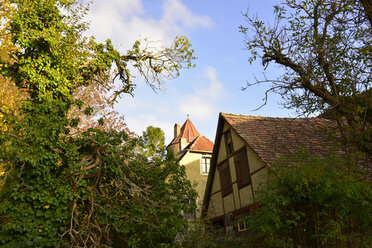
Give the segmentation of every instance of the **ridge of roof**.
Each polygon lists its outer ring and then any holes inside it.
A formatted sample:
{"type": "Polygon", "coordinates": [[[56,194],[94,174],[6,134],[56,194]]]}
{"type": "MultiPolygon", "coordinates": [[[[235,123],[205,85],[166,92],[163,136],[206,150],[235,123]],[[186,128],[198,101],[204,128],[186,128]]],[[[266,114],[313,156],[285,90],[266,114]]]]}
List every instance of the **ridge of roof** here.
{"type": "MultiPolygon", "coordinates": [[[[277,120],[301,120],[318,119],[322,119],[326,120],[326,118],[316,117],[276,117],[258,116],[245,115],[239,114],[225,113],[221,112],[220,114],[224,117],[230,118],[228,117],[235,118],[252,119],[258,119],[277,120]]],[[[328,122],[328,119],[327,120],[328,122]]]]}

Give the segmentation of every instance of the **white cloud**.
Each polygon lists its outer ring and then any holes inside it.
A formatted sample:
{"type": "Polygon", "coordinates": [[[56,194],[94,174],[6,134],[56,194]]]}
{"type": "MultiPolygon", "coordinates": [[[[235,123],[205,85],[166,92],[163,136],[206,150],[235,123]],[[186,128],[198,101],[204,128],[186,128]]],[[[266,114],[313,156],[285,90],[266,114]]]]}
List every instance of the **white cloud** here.
{"type": "Polygon", "coordinates": [[[166,25],[173,24],[177,24],[180,26],[190,27],[191,28],[200,26],[206,28],[211,27],[213,24],[210,18],[206,16],[199,16],[194,14],[183,4],[182,4],[180,0],[166,0],[164,3],[164,15],[161,21],[166,25]]]}
{"type": "Polygon", "coordinates": [[[141,0],[107,0],[103,1],[98,1],[94,2],[88,15],[87,18],[91,23],[91,29],[88,34],[95,36],[99,42],[109,38],[117,45],[122,45],[123,50],[128,50],[135,40],[147,38],[151,40],[167,42],[171,41],[175,35],[183,34],[186,29],[201,27],[208,28],[214,24],[208,16],[202,16],[194,13],[189,9],[179,0],[164,0],[162,7],[162,16],[157,19],[148,17],[146,10],[144,8],[141,0]]]}
{"type": "MultiPolygon", "coordinates": [[[[186,116],[186,114],[190,114],[191,118],[194,120],[207,121],[214,117],[216,105],[217,100],[224,97],[224,91],[222,82],[217,78],[217,70],[213,67],[206,67],[204,74],[209,83],[208,88],[199,88],[195,89],[194,93],[188,95],[182,98],[181,97],[182,101],[179,106],[180,111],[186,116]]],[[[201,86],[201,84],[198,85],[201,86]]]]}
{"type": "Polygon", "coordinates": [[[197,93],[201,95],[205,95],[209,97],[210,98],[214,99],[218,98],[222,95],[223,91],[223,85],[221,81],[217,78],[217,71],[214,67],[210,66],[209,66],[205,69],[204,74],[204,76],[207,78],[210,83],[209,87],[206,89],[197,89],[197,93]]]}

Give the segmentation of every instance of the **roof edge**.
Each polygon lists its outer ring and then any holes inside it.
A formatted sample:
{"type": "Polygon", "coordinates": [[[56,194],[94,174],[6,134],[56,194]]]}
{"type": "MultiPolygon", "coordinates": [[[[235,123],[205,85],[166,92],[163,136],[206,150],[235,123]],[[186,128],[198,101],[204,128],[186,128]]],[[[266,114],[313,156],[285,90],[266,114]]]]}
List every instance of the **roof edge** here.
{"type": "Polygon", "coordinates": [[[225,120],[222,115],[222,112],[220,112],[219,115],[216,133],[214,145],[212,153],[212,157],[211,161],[210,170],[207,181],[206,188],[203,201],[201,212],[201,216],[202,218],[206,216],[209,205],[210,196],[213,182],[215,174],[217,158],[218,156],[218,151],[217,147],[219,148],[221,139],[218,137],[222,136],[223,128],[225,120]],[[213,154],[217,154],[214,157],[213,154]]]}

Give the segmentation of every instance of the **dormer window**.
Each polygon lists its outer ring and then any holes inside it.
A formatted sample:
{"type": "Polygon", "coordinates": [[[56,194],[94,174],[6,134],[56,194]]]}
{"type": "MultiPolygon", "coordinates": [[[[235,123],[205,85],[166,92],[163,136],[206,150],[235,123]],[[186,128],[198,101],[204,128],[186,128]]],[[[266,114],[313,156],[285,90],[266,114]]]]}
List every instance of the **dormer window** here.
{"type": "Polygon", "coordinates": [[[212,158],[208,157],[202,156],[201,163],[201,170],[202,174],[207,174],[209,173],[210,163],[210,159],[212,158]]]}
{"type": "Polygon", "coordinates": [[[232,140],[231,133],[232,132],[228,131],[224,133],[224,137],[225,141],[226,151],[227,155],[229,155],[233,153],[233,144],[232,140]]]}

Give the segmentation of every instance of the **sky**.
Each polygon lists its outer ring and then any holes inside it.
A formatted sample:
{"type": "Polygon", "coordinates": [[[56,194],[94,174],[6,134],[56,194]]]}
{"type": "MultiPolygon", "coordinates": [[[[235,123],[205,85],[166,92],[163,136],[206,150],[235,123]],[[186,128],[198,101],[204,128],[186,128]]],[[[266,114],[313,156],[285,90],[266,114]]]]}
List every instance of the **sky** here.
{"type": "Polygon", "coordinates": [[[277,117],[295,117],[296,113],[292,110],[285,109],[280,105],[281,97],[274,93],[269,94],[269,99],[267,105],[255,111],[262,104],[268,85],[253,86],[242,92],[242,87],[246,86],[246,82],[255,82],[255,77],[263,80],[264,74],[269,78],[274,78],[282,72],[278,66],[271,66],[264,70],[260,60],[250,65],[248,61],[250,54],[244,47],[244,37],[239,31],[239,25],[246,25],[242,13],[248,11],[252,15],[257,14],[263,21],[273,21],[273,5],[278,4],[278,0],[234,0],[230,1],[218,0],[96,0],[92,3],[87,19],[91,22],[89,35],[94,35],[98,41],[103,41],[110,37],[117,49],[123,52],[130,49],[135,40],[146,38],[168,44],[177,36],[184,35],[189,39],[193,46],[197,60],[195,60],[196,68],[182,71],[178,78],[163,82],[163,90],[156,92],[148,87],[142,78],[138,76],[132,81],[137,85],[134,98],[128,95],[122,97],[115,107],[118,112],[124,116],[129,129],[141,135],[148,125],[159,127],[165,132],[167,145],[173,138],[173,127],[175,123],[183,124],[187,118],[187,114],[201,134],[214,141],[217,125],[219,112],[248,115],[255,115],[277,117]]]}

